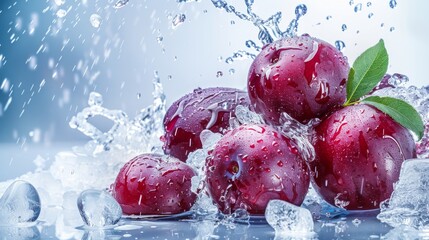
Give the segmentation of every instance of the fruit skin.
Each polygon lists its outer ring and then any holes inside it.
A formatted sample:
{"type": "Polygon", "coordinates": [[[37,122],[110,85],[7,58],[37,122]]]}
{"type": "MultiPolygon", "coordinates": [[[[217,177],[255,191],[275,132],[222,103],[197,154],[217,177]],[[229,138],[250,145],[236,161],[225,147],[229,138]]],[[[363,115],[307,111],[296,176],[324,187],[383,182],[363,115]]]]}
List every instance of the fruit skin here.
{"type": "Polygon", "coordinates": [[[328,203],[335,205],[336,199],[348,203],[344,208],[351,210],[366,210],[379,208],[380,202],[389,198],[393,190],[393,185],[399,178],[400,168],[403,160],[416,157],[415,143],[412,136],[408,130],[397,123],[392,118],[371,106],[362,104],[346,107],[334,113],[318,125],[315,130],[316,136],[313,140],[316,153],[316,160],[310,163],[310,169],[315,189],[328,203]]]}
{"type": "Polygon", "coordinates": [[[303,201],[309,187],[310,178],[307,166],[296,148],[289,138],[282,135],[269,125],[243,125],[226,133],[216,145],[206,161],[206,183],[207,189],[214,202],[223,213],[229,214],[240,208],[245,209],[251,214],[259,215],[264,213],[269,200],[276,199],[284,200],[299,206],[303,201]]]}
{"type": "Polygon", "coordinates": [[[343,104],[346,98],[346,82],[350,68],[346,58],[333,46],[328,43],[308,35],[297,36],[297,37],[281,39],[265,46],[253,62],[250,68],[248,78],[248,91],[250,100],[256,112],[262,114],[267,122],[278,126],[280,114],[284,111],[300,122],[304,123],[313,118],[320,118],[328,114],[343,104]]]}
{"type": "Polygon", "coordinates": [[[191,178],[196,174],[189,166],[175,158],[158,154],[142,154],[132,159],[122,167],[112,187],[113,196],[121,206],[124,214],[135,215],[163,215],[174,214],[188,211],[192,206],[196,200],[196,194],[191,191],[191,178]]]}
{"type": "Polygon", "coordinates": [[[169,108],[164,118],[164,125],[165,133],[162,138],[164,142],[163,149],[165,154],[173,156],[183,161],[186,161],[188,154],[203,147],[200,138],[200,134],[203,130],[208,129],[213,132],[218,133],[222,133],[229,128],[229,119],[235,116],[235,109],[237,105],[249,106],[250,102],[246,92],[234,88],[214,87],[215,88],[197,89],[174,102],[169,108]]]}

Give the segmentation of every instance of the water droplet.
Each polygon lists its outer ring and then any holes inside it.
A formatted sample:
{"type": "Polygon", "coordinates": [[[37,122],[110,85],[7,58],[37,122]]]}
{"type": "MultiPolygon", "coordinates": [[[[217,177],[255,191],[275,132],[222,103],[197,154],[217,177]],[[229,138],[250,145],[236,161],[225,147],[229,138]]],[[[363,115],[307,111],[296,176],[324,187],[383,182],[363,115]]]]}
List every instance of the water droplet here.
{"type": "Polygon", "coordinates": [[[63,9],[59,9],[56,13],[56,16],[60,18],[62,18],[66,16],[67,15],[67,11],[63,9]]]}
{"type": "Polygon", "coordinates": [[[91,25],[95,28],[99,28],[101,24],[102,19],[101,18],[98,14],[92,14],[90,17],[90,21],[91,25]]]}
{"type": "Polygon", "coordinates": [[[346,24],[342,24],[341,28],[343,32],[344,31],[347,30],[347,25],[346,24]]]}
{"type": "Polygon", "coordinates": [[[221,71],[217,71],[216,76],[217,78],[218,76],[218,78],[223,76],[223,72],[221,71]]]}
{"type": "Polygon", "coordinates": [[[369,13],[368,16],[368,18],[372,18],[374,14],[373,13],[369,13]]]}
{"type": "Polygon", "coordinates": [[[65,2],[65,0],[56,0],[54,1],[57,6],[60,6],[64,4],[65,2]]]}
{"type": "Polygon", "coordinates": [[[119,9],[125,6],[129,1],[130,0],[118,0],[113,6],[114,7],[112,8],[119,9]]]}
{"type": "Polygon", "coordinates": [[[351,6],[354,4],[354,0],[350,0],[349,3],[350,7],[351,6]]]}
{"type": "Polygon", "coordinates": [[[362,10],[362,5],[363,4],[359,3],[354,7],[354,11],[357,12],[362,10]]]}
{"type": "Polygon", "coordinates": [[[330,15],[329,14],[326,18],[326,20],[328,20],[332,19],[332,16],[330,15]]]}
{"type": "Polygon", "coordinates": [[[178,14],[173,18],[172,23],[172,28],[174,29],[181,25],[186,19],[186,15],[184,14],[178,14]]]}
{"type": "Polygon", "coordinates": [[[140,99],[142,95],[141,93],[137,93],[137,99],[140,99]]]}
{"type": "Polygon", "coordinates": [[[392,9],[396,7],[397,5],[397,4],[396,0],[390,0],[389,5],[392,9]]]}
{"type": "Polygon", "coordinates": [[[335,40],[335,45],[338,50],[340,51],[345,47],[345,43],[343,41],[339,40],[337,40],[336,42],[335,40]]]}
{"type": "Polygon", "coordinates": [[[161,36],[157,37],[156,39],[158,43],[162,43],[163,39],[163,37],[161,36]]]}
{"type": "Polygon", "coordinates": [[[6,78],[5,78],[2,83],[0,87],[0,90],[4,90],[2,91],[5,92],[5,93],[9,91],[10,87],[10,81],[6,78]]]}
{"type": "Polygon", "coordinates": [[[395,27],[392,27],[388,30],[391,32],[393,32],[395,29],[395,27]]]}
{"type": "Polygon", "coordinates": [[[367,2],[367,7],[369,7],[373,4],[371,2],[367,2]]]}
{"type": "Polygon", "coordinates": [[[35,70],[37,67],[37,58],[35,56],[31,56],[27,59],[26,64],[28,64],[29,69],[31,70],[35,70]]]}
{"type": "Polygon", "coordinates": [[[295,13],[297,17],[298,18],[305,15],[307,12],[307,8],[305,4],[302,4],[298,5],[295,9],[295,13]]]}
{"type": "Polygon", "coordinates": [[[230,70],[229,68],[229,74],[232,75],[235,73],[235,69],[231,68],[230,70]]]}
{"type": "Polygon", "coordinates": [[[231,20],[230,24],[233,25],[235,24],[235,21],[233,20],[231,20]]]}

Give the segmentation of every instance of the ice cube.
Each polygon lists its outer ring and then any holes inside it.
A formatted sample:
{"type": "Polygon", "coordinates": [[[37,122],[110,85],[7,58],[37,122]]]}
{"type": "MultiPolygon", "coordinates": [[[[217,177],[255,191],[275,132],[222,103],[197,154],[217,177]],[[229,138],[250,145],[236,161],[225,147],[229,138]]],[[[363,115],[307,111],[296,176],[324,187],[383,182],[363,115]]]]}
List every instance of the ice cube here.
{"type": "Polygon", "coordinates": [[[306,235],[310,236],[314,234],[314,225],[312,215],[309,210],[294,205],[285,201],[279,200],[271,200],[268,204],[265,212],[265,216],[268,223],[271,227],[273,227],[276,233],[276,236],[287,235],[306,235]]]}
{"type": "Polygon", "coordinates": [[[33,185],[25,181],[17,180],[8,187],[3,195],[0,200],[0,225],[13,225],[19,223],[32,222],[36,221],[40,213],[41,209],[41,205],[39,195],[37,191],[33,185]]]}
{"type": "Polygon", "coordinates": [[[405,161],[402,165],[399,180],[396,184],[390,199],[381,205],[381,211],[377,218],[381,221],[387,223],[393,227],[397,227],[403,225],[418,228],[429,227],[429,159],[411,159],[405,161]]]}
{"type": "Polygon", "coordinates": [[[122,215],[122,210],[120,206],[116,200],[108,193],[104,191],[94,190],[84,190],[79,196],[77,200],[77,204],[82,218],[86,225],[93,227],[105,227],[111,225],[115,225],[120,219],[122,215]]]}

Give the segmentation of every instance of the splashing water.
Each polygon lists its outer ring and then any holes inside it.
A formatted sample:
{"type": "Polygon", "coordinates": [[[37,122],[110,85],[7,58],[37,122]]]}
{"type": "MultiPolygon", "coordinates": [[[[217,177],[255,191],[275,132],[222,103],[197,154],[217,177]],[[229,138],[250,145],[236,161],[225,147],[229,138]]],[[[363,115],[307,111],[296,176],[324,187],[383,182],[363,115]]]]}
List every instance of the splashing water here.
{"type": "Polygon", "coordinates": [[[165,114],[166,102],[161,82],[157,72],[155,72],[155,77],[153,82],[154,88],[153,96],[155,101],[151,106],[142,110],[134,119],[130,120],[124,112],[119,110],[110,110],[102,107],[103,101],[100,94],[92,92],[88,101],[89,107],[85,108],[69,121],[70,127],[78,130],[87,136],[93,139],[93,144],[95,148],[93,152],[94,155],[105,151],[109,151],[112,147],[128,152],[152,152],[161,149],[161,142],[159,138],[163,133],[163,129],[162,120],[165,114]],[[93,116],[101,116],[113,121],[113,126],[107,132],[103,132],[87,121],[93,116]]]}
{"type": "MultiPolygon", "coordinates": [[[[307,6],[303,4],[296,6],[295,11],[295,18],[291,20],[286,30],[282,31],[279,25],[282,17],[282,13],[278,12],[272,15],[265,20],[260,17],[253,11],[254,0],[245,0],[245,4],[247,8],[247,14],[237,11],[235,7],[229,4],[224,0],[212,0],[213,5],[217,8],[224,9],[226,12],[231,13],[243,20],[251,22],[255,26],[259,29],[258,39],[261,41],[262,45],[265,45],[274,41],[278,39],[296,36],[298,29],[298,25],[299,19],[307,13],[307,6]]],[[[227,58],[225,63],[231,63],[235,60],[249,59],[254,59],[256,56],[256,54],[250,53],[242,50],[234,53],[233,56],[227,58]]],[[[261,48],[254,43],[250,40],[246,41],[246,46],[254,49],[259,52],[261,48]],[[248,45],[249,42],[252,45],[248,45]]]]}

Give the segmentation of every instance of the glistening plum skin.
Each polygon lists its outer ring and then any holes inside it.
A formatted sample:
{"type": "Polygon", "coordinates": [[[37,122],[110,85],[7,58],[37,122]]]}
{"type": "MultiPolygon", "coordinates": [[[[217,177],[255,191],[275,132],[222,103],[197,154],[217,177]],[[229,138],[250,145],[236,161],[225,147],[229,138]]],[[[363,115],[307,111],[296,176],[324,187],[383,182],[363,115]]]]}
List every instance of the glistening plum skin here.
{"type": "Polygon", "coordinates": [[[299,206],[303,201],[308,190],[310,179],[308,169],[298,150],[290,139],[282,135],[269,125],[243,125],[226,133],[216,145],[206,161],[206,183],[207,189],[214,202],[223,213],[229,214],[238,209],[246,209],[250,214],[259,215],[264,214],[268,202],[273,199],[283,200],[299,206]]]}
{"type": "Polygon", "coordinates": [[[114,197],[120,205],[124,214],[133,215],[164,215],[175,214],[187,211],[192,207],[196,199],[196,194],[191,191],[191,178],[196,175],[193,170],[186,164],[174,158],[157,154],[142,154],[134,158],[124,165],[120,171],[112,188],[114,197]]]}
{"type": "Polygon", "coordinates": [[[316,160],[310,163],[310,168],[313,184],[317,192],[330,204],[344,207],[349,210],[366,210],[379,208],[379,203],[390,197],[393,190],[393,185],[399,178],[400,167],[404,160],[416,157],[415,143],[412,136],[408,130],[397,123],[389,116],[369,105],[360,104],[347,107],[335,112],[316,127],[313,141],[316,152],[316,160]]]}
{"type": "Polygon", "coordinates": [[[186,161],[188,154],[203,147],[200,138],[200,133],[206,129],[216,133],[222,133],[229,129],[229,121],[231,117],[235,117],[235,109],[237,105],[249,106],[250,102],[248,98],[247,93],[238,89],[221,87],[213,87],[215,88],[197,89],[174,102],[169,108],[164,118],[164,125],[165,133],[162,138],[164,142],[163,149],[166,154],[173,156],[183,161],[186,161]]]}
{"type": "Polygon", "coordinates": [[[280,113],[285,112],[295,119],[303,123],[307,122],[313,118],[321,118],[338,108],[345,102],[346,94],[346,81],[350,68],[346,58],[333,46],[323,41],[306,35],[281,39],[265,46],[253,62],[250,68],[248,78],[248,91],[250,100],[256,112],[262,114],[267,122],[275,125],[279,124],[280,113]]]}

